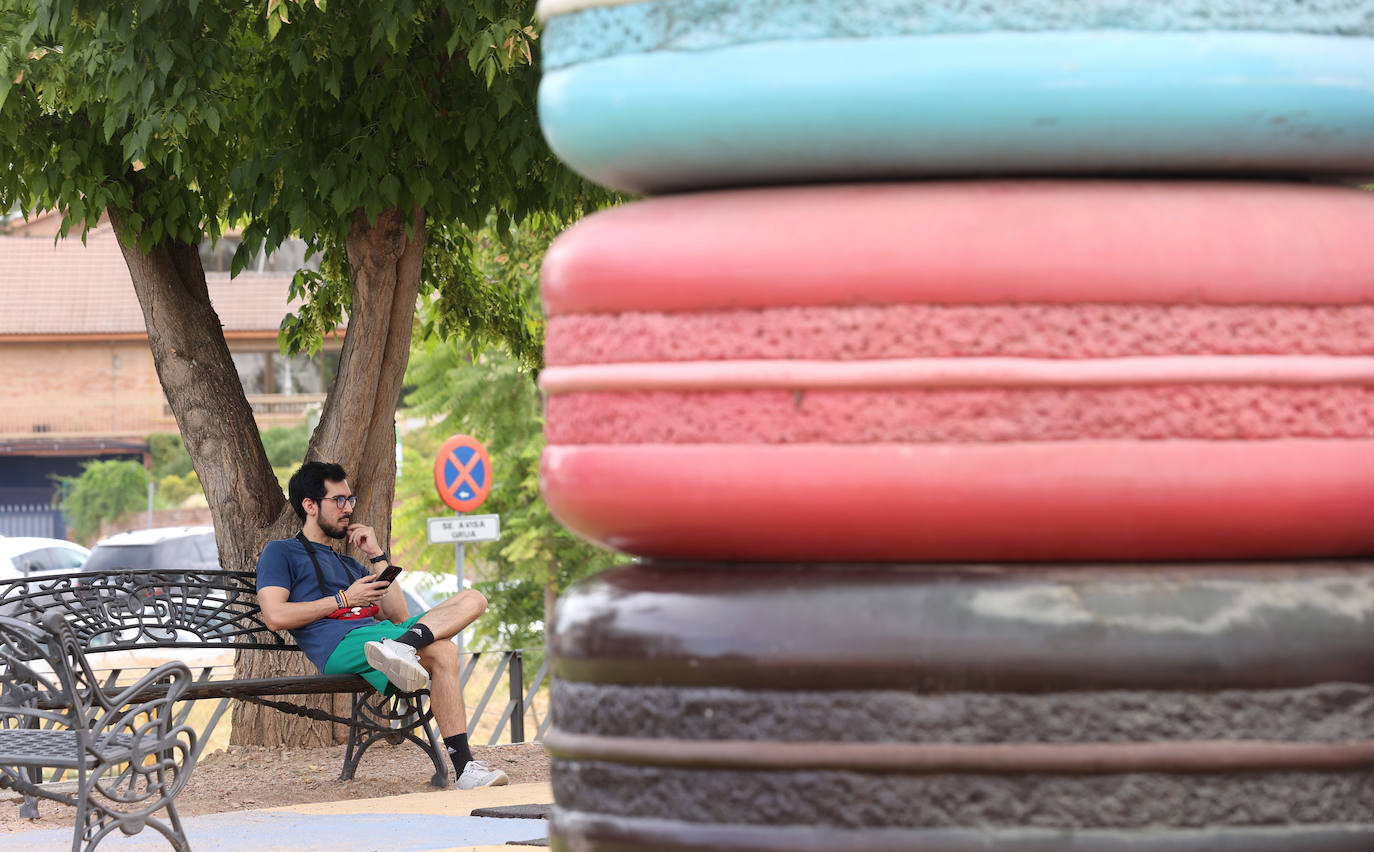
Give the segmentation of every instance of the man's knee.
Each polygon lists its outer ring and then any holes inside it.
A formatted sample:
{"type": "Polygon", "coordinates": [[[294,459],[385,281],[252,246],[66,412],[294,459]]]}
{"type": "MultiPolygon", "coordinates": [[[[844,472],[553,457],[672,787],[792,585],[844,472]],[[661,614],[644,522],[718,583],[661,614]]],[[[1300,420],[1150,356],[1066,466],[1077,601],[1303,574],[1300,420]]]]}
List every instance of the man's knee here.
{"type": "Polygon", "coordinates": [[[420,649],[419,654],[422,663],[427,669],[436,668],[441,668],[458,665],[459,659],[458,649],[452,641],[446,640],[438,640],[420,649]]]}
{"type": "Polygon", "coordinates": [[[487,600],[483,594],[475,589],[468,588],[455,595],[453,599],[464,605],[475,608],[478,616],[482,614],[487,607],[487,600]]]}

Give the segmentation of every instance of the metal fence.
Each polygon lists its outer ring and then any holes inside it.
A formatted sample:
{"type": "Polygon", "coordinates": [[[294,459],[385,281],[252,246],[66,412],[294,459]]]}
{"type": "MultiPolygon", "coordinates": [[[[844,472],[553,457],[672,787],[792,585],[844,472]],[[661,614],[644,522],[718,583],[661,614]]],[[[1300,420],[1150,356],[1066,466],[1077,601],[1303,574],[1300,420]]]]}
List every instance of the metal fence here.
{"type": "Polygon", "coordinates": [[[0,505],[0,535],[11,536],[27,536],[53,538],[64,538],[66,526],[62,512],[54,508],[37,504],[20,504],[18,505],[0,505]]]}
{"type": "Polygon", "coordinates": [[[526,741],[526,716],[532,714],[535,730],[533,741],[541,741],[552,723],[546,702],[542,713],[535,706],[535,699],[544,683],[548,669],[548,659],[546,654],[527,688],[523,674],[526,649],[471,653],[461,669],[460,682],[465,689],[473,674],[484,659],[497,657],[497,665],[483,690],[480,700],[470,711],[468,726],[469,732],[477,732],[489,705],[500,686],[504,674],[507,687],[507,698],[496,720],[488,745],[498,744],[508,723],[510,728],[509,743],[521,743],[526,741]]]}

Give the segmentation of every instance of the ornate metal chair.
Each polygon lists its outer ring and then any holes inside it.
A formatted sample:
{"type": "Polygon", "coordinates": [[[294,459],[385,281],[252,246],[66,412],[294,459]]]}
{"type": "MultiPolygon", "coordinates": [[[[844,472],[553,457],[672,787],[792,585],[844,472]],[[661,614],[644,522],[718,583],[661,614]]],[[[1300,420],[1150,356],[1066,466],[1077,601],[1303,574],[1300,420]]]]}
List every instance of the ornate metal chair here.
{"type": "Polygon", "coordinates": [[[51,612],[42,618],[42,627],[0,615],[0,787],[71,805],[77,810],[71,852],[89,852],[116,828],[131,836],[148,825],[165,836],[177,852],[190,852],[175,806],[174,799],[189,778],[197,755],[195,731],[186,726],[173,724],[172,705],[192,683],[188,666],[174,661],[155,668],[130,686],[103,689],[83,655],[80,642],[62,612],[51,612]],[[65,770],[75,775],[75,792],[40,783],[43,769],[65,770]],[[166,820],[153,815],[165,809],[166,820]],[[151,691],[156,697],[139,697],[151,691]]]}

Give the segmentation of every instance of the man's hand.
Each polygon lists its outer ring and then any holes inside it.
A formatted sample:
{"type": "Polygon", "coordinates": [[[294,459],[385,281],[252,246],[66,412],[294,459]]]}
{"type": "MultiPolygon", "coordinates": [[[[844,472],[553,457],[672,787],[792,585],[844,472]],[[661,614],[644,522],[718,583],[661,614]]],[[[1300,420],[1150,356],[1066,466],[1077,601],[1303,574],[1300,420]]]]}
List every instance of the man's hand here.
{"type": "Polygon", "coordinates": [[[350,545],[364,552],[371,558],[382,554],[383,550],[378,542],[375,532],[372,527],[362,524],[350,524],[347,529],[347,537],[350,545]]]}
{"type": "Polygon", "coordinates": [[[375,582],[377,575],[373,574],[364,577],[356,581],[345,590],[344,594],[350,606],[368,606],[374,604],[378,604],[389,588],[391,584],[384,582],[375,582]]]}

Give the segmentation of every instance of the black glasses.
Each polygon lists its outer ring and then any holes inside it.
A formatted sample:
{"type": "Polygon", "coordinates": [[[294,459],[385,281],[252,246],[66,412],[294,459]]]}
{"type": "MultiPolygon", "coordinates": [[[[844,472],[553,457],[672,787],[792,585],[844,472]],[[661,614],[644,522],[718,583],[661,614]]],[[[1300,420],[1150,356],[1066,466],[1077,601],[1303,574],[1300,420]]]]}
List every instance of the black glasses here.
{"type": "Polygon", "coordinates": [[[351,509],[356,505],[358,497],[354,496],[336,495],[322,498],[321,503],[325,501],[333,501],[339,510],[351,509]]]}

